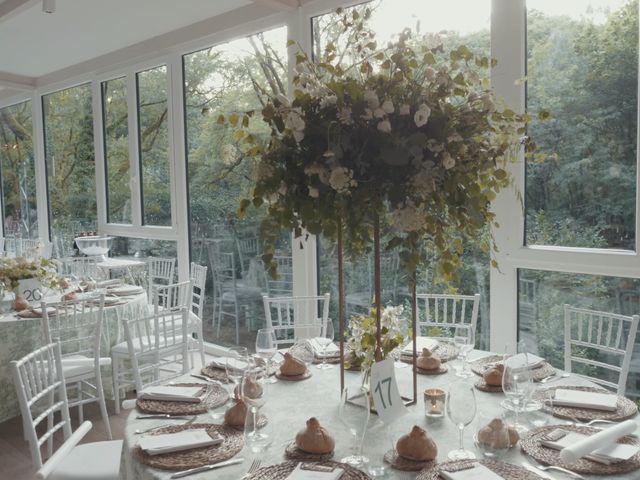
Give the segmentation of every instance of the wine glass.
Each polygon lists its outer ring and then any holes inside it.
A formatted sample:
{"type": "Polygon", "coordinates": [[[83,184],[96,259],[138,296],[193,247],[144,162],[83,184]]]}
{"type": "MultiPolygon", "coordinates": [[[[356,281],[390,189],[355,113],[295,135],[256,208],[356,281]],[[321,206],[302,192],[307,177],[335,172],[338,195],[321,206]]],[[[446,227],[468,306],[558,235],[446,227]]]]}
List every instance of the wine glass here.
{"type": "Polygon", "coordinates": [[[341,421],[346,427],[354,438],[354,450],[353,454],[343,458],[340,461],[356,467],[361,466],[369,462],[368,458],[362,454],[362,446],[370,415],[370,410],[368,390],[361,386],[345,388],[342,393],[339,409],[339,417],[341,421]]]}
{"type": "Polygon", "coordinates": [[[480,412],[477,416],[477,429],[474,438],[476,446],[485,457],[490,458],[498,458],[505,454],[511,446],[507,422],[502,415],[497,417],[480,412]]]}
{"type": "Polygon", "coordinates": [[[327,347],[333,342],[334,338],[334,332],[333,323],[331,319],[327,319],[327,320],[323,327],[321,332],[321,336],[317,337],[316,340],[320,345],[322,349],[322,363],[318,364],[317,367],[319,369],[330,369],[334,366],[326,363],[327,347]]]}
{"type": "Polygon", "coordinates": [[[502,386],[506,399],[507,404],[503,403],[504,407],[515,412],[515,422],[514,427],[520,432],[525,432],[529,429],[519,422],[519,415],[526,403],[527,397],[532,391],[532,378],[531,373],[526,364],[523,366],[521,360],[516,357],[510,357],[504,360],[504,370],[502,380],[502,386]]]}
{"type": "Polygon", "coordinates": [[[237,346],[229,348],[229,354],[226,359],[225,366],[225,370],[228,378],[235,386],[239,385],[242,378],[245,372],[248,368],[250,362],[247,347],[237,346]]]}
{"type": "Polygon", "coordinates": [[[447,398],[446,405],[447,414],[450,420],[456,425],[459,430],[459,448],[448,453],[449,460],[457,460],[474,459],[476,455],[472,452],[464,449],[463,437],[465,427],[472,422],[476,414],[476,405],[475,392],[472,385],[464,381],[456,381],[450,386],[447,398]]]}
{"type": "Polygon", "coordinates": [[[461,332],[457,331],[454,337],[454,341],[459,351],[459,355],[462,362],[460,369],[456,372],[456,376],[464,378],[468,378],[473,376],[472,371],[468,368],[467,359],[468,355],[474,348],[475,343],[474,332],[473,328],[468,328],[461,332]]]}
{"type": "Polygon", "coordinates": [[[253,366],[245,371],[240,384],[240,393],[247,407],[247,414],[244,427],[245,441],[249,449],[255,453],[262,452],[272,443],[273,439],[266,431],[259,428],[260,418],[260,409],[265,405],[267,398],[267,392],[266,371],[261,367],[257,366],[253,366]]]}
{"type": "Polygon", "coordinates": [[[266,328],[258,330],[256,338],[256,355],[259,357],[264,359],[266,363],[266,370],[265,374],[267,377],[267,383],[274,383],[278,380],[270,376],[271,370],[271,360],[277,352],[277,348],[275,332],[272,328],[266,328]]]}

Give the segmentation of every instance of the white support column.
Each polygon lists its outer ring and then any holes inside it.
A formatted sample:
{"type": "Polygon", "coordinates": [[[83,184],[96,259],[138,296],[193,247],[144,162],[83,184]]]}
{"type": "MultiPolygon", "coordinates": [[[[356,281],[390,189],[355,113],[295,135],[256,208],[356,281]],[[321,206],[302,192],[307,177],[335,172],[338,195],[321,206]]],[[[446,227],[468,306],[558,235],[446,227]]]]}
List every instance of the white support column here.
{"type": "MultiPolygon", "coordinates": [[[[514,188],[508,188],[501,192],[493,203],[493,210],[501,227],[493,230],[493,234],[499,250],[494,256],[499,265],[499,269],[491,268],[490,275],[490,301],[491,305],[490,322],[490,350],[497,352],[504,352],[505,346],[513,351],[517,342],[517,313],[518,305],[517,282],[517,270],[511,258],[514,250],[522,246],[524,230],[523,206],[517,196],[516,191],[524,195],[524,157],[522,154],[515,164],[511,164],[509,170],[514,179],[514,188]]],[[[524,78],[526,63],[526,13],[525,0],[493,0],[491,22],[491,54],[497,61],[497,67],[492,70],[491,80],[493,88],[499,98],[514,111],[523,112],[525,107],[525,86],[516,82],[524,78]]]]}
{"type": "Polygon", "coordinates": [[[130,182],[132,217],[132,224],[138,226],[142,225],[142,209],[140,191],[142,183],[139,158],[138,135],[138,106],[136,73],[133,71],[128,73],[126,78],[127,92],[128,135],[128,139],[130,170],[130,182]]]}
{"type": "Polygon", "coordinates": [[[167,73],[169,77],[168,104],[169,131],[170,145],[169,151],[172,167],[172,223],[178,234],[177,245],[178,275],[180,281],[186,281],[189,277],[190,258],[189,231],[189,215],[186,158],[184,102],[183,87],[184,83],[183,79],[182,56],[176,53],[167,62],[167,73]]]}
{"type": "MultiPolygon", "coordinates": [[[[291,241],[293,268],[293,296],[305,296],[316,295],[323,292],[318,292],[317,275],[318,270],[317,261],[317,243],[314,235],[306,235],[296,238],[292,232],[291,241]]],[[[299,7],[289,15],[287,24],[288,28],[288,38],[294,40],[306,52],[310,54],[311,50],[311,35],[309,18],[299,7]]],[[[293,91],[292,81],[295,64],[295,56],[299,49],[293,44],[288,50],[289,94],[293,91]]]]}
{"type": "Polygon", "coordinates": [[[35,163],[37,215],[39,239],[43,242],[51,241],[49,229],[49,218],[48,195],[45,158],[45,141],[44,122],[42,102],[42,97],[36,92],[32,98],[33,150],[35,163]]]}

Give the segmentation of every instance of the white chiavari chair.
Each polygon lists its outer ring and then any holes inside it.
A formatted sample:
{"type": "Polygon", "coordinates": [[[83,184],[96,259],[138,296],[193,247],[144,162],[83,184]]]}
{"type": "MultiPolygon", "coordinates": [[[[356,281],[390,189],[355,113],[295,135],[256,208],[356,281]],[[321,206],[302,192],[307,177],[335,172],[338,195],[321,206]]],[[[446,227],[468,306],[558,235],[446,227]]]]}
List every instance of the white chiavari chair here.
{"type": "Polygon", "coordinates": [[[274,330],[276,337],[276,343],[279,348],[290,345],[301,339],[316,337],[327,322],[329,313],[330,293],[319,296],[303,296],[273,297],[263,296],[263,300],[265,311],[266,327],[274,330]],[[311,328],[316,325],[321,328],[311,328]]]}
{"type": "Polygon", "coordinates": [[[158,286],[163,286],[171,284],[174,282],[174,278],[176,262],[176,258],[151,257],[153,258],[148,259],[148,292],[149,298],[152,298],[153,287],[158,286]]]}
{"type": "Polygon", "coordinates": [[[480,294],[468,295],[444,294],[417,294],[417,322],[419,335],[433,336],[433,329],[450,331],[454,334],[463,334],[469,331],[476,332],[480,298],[480,294]]]}
{"type": "MultiPolygon", "coordinates": [[[[190,311],[189,320],[190,322],[189,335],[193,338],[189,340],[196,343],[201,359],[202,365],[205,365],[203,330],[203,319],[207,272],[207,267],[192,262],[190,266],[190,275],[192,286],[190,311]]],[[[193,357],[191,360],[193,366],[193,357]]]]}

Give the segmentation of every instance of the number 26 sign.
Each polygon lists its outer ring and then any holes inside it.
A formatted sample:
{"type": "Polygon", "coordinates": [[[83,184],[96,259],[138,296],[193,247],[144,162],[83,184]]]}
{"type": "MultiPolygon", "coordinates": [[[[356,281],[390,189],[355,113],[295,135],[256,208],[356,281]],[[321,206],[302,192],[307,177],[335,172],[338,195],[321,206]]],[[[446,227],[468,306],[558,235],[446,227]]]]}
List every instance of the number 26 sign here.
{"type": "Polygon", "coordinates": [[[374,364],[371,369],[371,390],[374,406],[381,420],[388,425],[403,415],[407,412],[399,392],[395,376],[395,368],[393,359],[390,358],[374,364]]]}

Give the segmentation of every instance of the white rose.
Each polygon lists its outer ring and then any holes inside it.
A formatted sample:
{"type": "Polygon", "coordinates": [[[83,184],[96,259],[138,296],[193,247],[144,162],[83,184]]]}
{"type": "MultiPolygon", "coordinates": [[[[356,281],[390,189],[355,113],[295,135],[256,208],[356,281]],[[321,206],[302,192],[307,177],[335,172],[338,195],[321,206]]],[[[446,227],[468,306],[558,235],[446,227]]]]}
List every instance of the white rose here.
{"type": "Polygon", "coordinates": [[[380,108],[376,108],[373,112],[373,116],[376,118],[383,118],[385,115],[385,113],[383,109],[379,107],[380,108]]]}
{"type": "Polygon", "coordinates": [[[337,97],[334,95],[330,95],[323,97],[320,102],[320,107],[322,108],[326,108],[335,105],[337,102],[337,97]]]}
{"type": "Polygon", "coordinates": [[[384,101],[381,107],[382,109],[385,113],[390,114],[394,112],[394,107],[393,102],[389,99],[388,99],[384,101]]]}
{"type": "Polygon", "coordinates": [[[349,188],[357,186],[357,182],[353,178],[353,171],[347,168],[343,167],[336,167],[332,169],[329,179],[329,183],[332,188],[340,193],[350,194],[349,188]]]}
{"type": "Polygon", "coordinates": [[[377,128],[380,131],[386,133],[390,133],[392,129],[389,120],[383,120],[378,123],[377,128]]]}
{"type": "Polygon", "coordinates": [[[446,151],[443,155],[442,159],[442,163],[445,169],[450,169],[454,167],[456,162],[455,163],[455,159],[450,156],[446,151]]]}
{"type": "Polygon", "coordinates": [[[364,95],[364,99],[365,101],[371,109],[376,109],[379,105],[379,100],[377,94],[373,91],[369,90],[365,90],[364,95]]]}
{"type": "Polygon", "coordinates": [[[410,113],[410,106],[407,104],[402,104],[399,108],[399,115],[409,115],[410,113]]]}
{"type": "Polygon", "coordinates": [[[429,118],[431,113],[431,109],[426,105],[422,104],[419,108],[414,115],[414,121],[417,127],[420,127],[426,124],[429,118]]]}
{"type": "Polygon", "coordinates": [[[276,99],[285,107],[289,108],[291,105],[291,104],[288,98],[284,95],[280,93],[278,95],[277,93],[276,99]]]}

